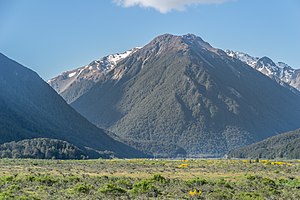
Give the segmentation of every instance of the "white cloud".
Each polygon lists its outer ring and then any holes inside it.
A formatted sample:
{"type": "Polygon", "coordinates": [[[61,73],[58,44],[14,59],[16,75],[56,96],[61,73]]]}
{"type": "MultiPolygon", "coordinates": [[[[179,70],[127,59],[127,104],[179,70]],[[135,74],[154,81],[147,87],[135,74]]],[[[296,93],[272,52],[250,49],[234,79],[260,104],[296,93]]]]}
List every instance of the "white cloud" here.
{"type": "Polygon", "coordinates": [[[140,6],[141,7],[151,7],[157,10],[162,13],[166,13],[172,10],[177,10],[181,11],[185,9],[186,7],[187,6],[201,4],[218,4],[230,1],[233,1],[231,0],[113,0],[113,2],[124,7],[140,6]]]}

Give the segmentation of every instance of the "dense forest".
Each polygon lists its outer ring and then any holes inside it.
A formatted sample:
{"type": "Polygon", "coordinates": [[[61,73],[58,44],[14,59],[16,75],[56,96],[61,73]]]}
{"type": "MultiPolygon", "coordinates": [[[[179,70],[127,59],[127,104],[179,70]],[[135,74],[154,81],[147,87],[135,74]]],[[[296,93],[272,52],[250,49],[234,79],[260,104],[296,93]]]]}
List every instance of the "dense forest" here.
{"type": "Polygon", "coordinates": [[[65,141],[55,139],[41,138],[34,139],[28,139],[17,142],[11,142],[0,145],[0,158],[27,158],[50,159],[74,159],[97,158],[102,157],[104,158],[108,158],[112,156],[112,152],[98,152],[91,150],[83,149],[83,150],[65,141]]]}
{"type": "Polygon", "coordinates": [[[259,158],[274,159],[278,158],[291,159],[300,159],[300,129],[286,133],[283,133],[273,137],[269,138],[266,139],[260,142],[241,148],[229,152],[229,156],[231,157],[240,158],[259,158]]]}

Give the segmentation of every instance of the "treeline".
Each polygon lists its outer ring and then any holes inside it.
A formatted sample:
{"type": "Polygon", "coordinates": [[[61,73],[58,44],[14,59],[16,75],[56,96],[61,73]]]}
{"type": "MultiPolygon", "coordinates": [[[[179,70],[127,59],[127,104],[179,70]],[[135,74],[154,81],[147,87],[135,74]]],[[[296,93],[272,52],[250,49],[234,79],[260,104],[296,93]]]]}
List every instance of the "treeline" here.
{"type": "Polygon", "coordinates": [[[155,141],[149,142],[151,141],[137,141],[128,139],[126,140],[121,140],[121,141],[135,148],[140,150],[145,153],[149,155],[153,155],[153,157],[167,158],[171,157],[175,158],[182,157],[186,157],[187,152],[181,147],[178,146],[174,144],[168,143],[166,141],[166,143],[155,141]]]}
{"type": "Polygon", "coordinates": [[[37,138],[33,139],[28,139],[16,142],[11,142],[0,145],[0,158],[27,158],[48,159],[81,159],[88,158],[88,154],[82,150],[75,146],[65,141],[55,139],[41,138],[37,138]]]}

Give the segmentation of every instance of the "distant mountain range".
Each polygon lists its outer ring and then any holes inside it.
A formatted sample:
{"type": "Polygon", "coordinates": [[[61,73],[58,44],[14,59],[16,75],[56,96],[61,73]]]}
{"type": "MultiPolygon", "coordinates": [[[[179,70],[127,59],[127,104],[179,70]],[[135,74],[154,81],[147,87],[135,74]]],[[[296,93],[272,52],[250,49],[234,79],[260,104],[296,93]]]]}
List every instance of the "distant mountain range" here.
{"type": "MultiPolygon", "coordinates": [[[[77,68],[77,69],[64,72],[62,74],[47,81],[47,83],[69,103],[71,103],[86,92],[99,81],[104,78],[106,74],[113,70],[117,65],[117,63],[121,61],[133,53],[140,49],[140,47],[136,47],[125,52],[121,53],[112,54],[91,62],[91,63],[85,66],[77,68]]],[[[250,56],[249,54],[237,51],[225,50],[228,56],[236,58],[245,63],[264,74],[275,80],[280,84],[286,86],[293,86],[289,87],[292,91],[299,90],[296,92],[300,91],[300,69],[295,69],[283,62],[278,62],[276,63],[266,56],[261,58],[250,56]]],[[[113,78],[117,79],[121,74],[116,71],[113,78]]]]}
{"type": "MultiPolygon", "coordinates": [[[[147,156],[136,150],[109,137],[104,130],[98,128],[79,114],[72,108],[45,82],[34,72],[1,54],[0,55],[0,141],[1,157],[8,155],[14,150],[19,153],[13,155],[18,155],[22,157],[22,153],[21,149],[30,144],[42,144],[44,150],[36,155],[44,155],[46,152],[45,146],[49,147],[49,153],[55,153],[50,149],[54,146],[67,146],[74,150],[76,155],[79,150],[84,153],[83,155],[95,158],[100,157],[106,152],[118,157],[142,157],[147,156]],[[26,141],[20,142],[22,139],[47,138],[39,141],[26,141]],[[18,142],[12,145],[11,141],[18,142]],[[10,149],[14,146],[19,149],[10,149]]],[[[60,152],[59,149],[56,153],[60,152]]],[[[27,153],[31,147],[29,147],[27,153]]]]}
{"type": "Polygon", "coordinates": [[[273,62],[270,58],[266,57],[259,58],[251,56],[245,53],[236,51],[226,50],[227,55],[238,59],[266,75],[275,80],[279,83],[283,85],[287,84],[293,87],[292,90],[294,88],[300,91],[300,69],[295,69],[286,64],[282,62],[276,62],[278,63],[273,62]]]}
{"type": "Polygon", "coordinates": [[[240,158],[249,158],[254,159],[258,158],[271,159],[299,159],[300,157],[300,129],[286,133],[283,133],[276,136],[271,137],[257,143],[231,151],[228,155],[229,157],[240,158]]]}
{"type": "Polygon", "coordinates": [[[298,70],[293,69],[282,63],[276,63],[265,57],[259,59],[241,53],[216,49],[199,37],[191,34],[180,36],[166,34],[158,37],[142,48],[136,48],[121,54],[111,55],[93,62],[86,66],[65,73],[48,81],[51,86],[75,109],[93,123],[98,126],[114,132],[111,136],[146,153],[166,157],[179,155],[200,156],[217,156],[222,155],[228,151],[283,132],[295,129],[300,127],[300,97],[297,91],[285,83],[298,87],[298,70]],[[263,74],[269,75],[271,79],[263,74]]]}

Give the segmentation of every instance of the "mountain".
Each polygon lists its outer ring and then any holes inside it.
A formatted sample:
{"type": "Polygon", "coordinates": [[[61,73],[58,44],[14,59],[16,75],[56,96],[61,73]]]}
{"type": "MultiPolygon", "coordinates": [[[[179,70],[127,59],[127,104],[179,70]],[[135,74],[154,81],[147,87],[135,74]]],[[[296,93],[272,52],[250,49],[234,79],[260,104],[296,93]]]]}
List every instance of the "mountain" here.
{"type": "Polygon", "coordinates": [[[270,58],[266,57],[264,57],[260,58],[251,56],[245,53],[236,51],[227,50],[225,51],[228,55],[228,56],[236,58],[249,65],[255,69],[275,80],[279,83],[285,86],[292,86],[291,90],[294,91],[293,88],[296,88],[299,92],[300,90],[300,69],[295,69],[286,64],[282,62],[274,63],[270,58]]]}
{"type": "Polygon", "coordinates": [[[137,50],[118,62],[112,69],[82,95],[72,102],[71,106],[93,123],[100,127],[106,128],[116,134],[111,136],[149,154],[166,157],[173,157],[177,155],[200,156],[220,156],[230,150],[258,141],[285,131],[293,130],[300,127],[300,96],[283,87],[273,80],[252,68],[247,64],[219,49],[213,47],[199,37],[191,34],[180,36],[166,34],[157,37],[144,47],[137,50]],[[114,78],[117,73],[119,78],[114,78]]]}
{"type": "Polygon", "coordinates": [[[1,54],[0,55],[0,140],[0,144],[27,139],[40,138],[49,138],[63,140],[71,144],[84,151],[90,151],[94,155],[101,151],[110,151],[114,152],[115,156],[124,157],[128,157],[145,156],[138,151],[112,139],[107,135],[105,131],[96,127],[79,114],[72,108],[45,82],[34,72],[1,54]]]}
{"type": "MultiPolygon", "coordinates": [[[[89,64],[85,66],[78,68],[74,70],[67,71],[47,81],[48,84],[70,104],[71,103],[91,89],[95,84],[103,79],[107,73],[111,71],[116,67],[117,63],[124,59],[128,56],[140,49],[140,46],[121,53],[118,53],[109,55],[99,59],[93,61],[89,64]]],[[[275,80],[280,84],[284,86],[297,93],[300,91],[300,69],[295,69],[283,62],[274,63],[270,58],[266,57],[258,58],[242,52],[229,50],[225,50],[228,56],[236,58],[247,64],[266,75],[275,80]]],[[[120,74],[116,71],[113,78],[117,79],[120,74]]]]}
{"type": "MultiPolygon", "coordinates": [[[[59,94],[69,103],[71,103],[84,94],[96,84],[94,83],[101,81],[105,76],[105,75],[111,71],[115,68],[116,64],[125,58],[139,49],[140,48],[134,48],[123,53],[119,53],[106,56],[100,59],[92,61],[91,63],[85,66],[69,71],[65,72],[58,76],[46,82],[56,91],[59,94]]],[[[116,72],[112,78],[117,80],[120,75],[116,72]]]]}
{"type": "Polygon", "coordinates": [[[229,157],[242,158],[249,158],[256,159],[254,158],[277,159],[277,158],[284,159],[300,159],[300,129],[286,133],[283,133],[276,136],[271,137],[257,143],[244,147],[229,152],[229,157]]]}

